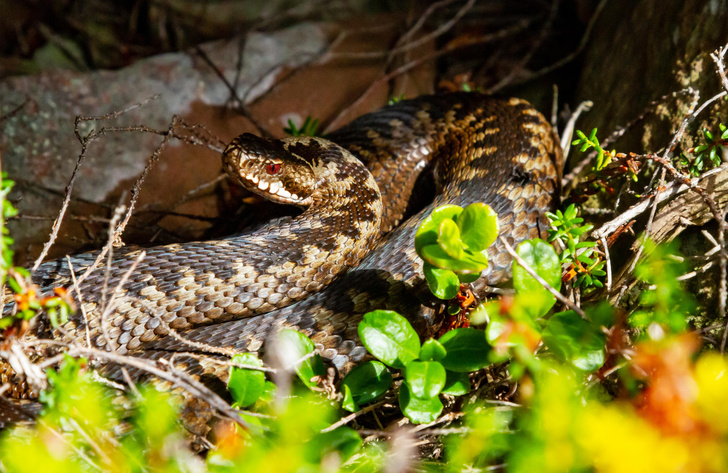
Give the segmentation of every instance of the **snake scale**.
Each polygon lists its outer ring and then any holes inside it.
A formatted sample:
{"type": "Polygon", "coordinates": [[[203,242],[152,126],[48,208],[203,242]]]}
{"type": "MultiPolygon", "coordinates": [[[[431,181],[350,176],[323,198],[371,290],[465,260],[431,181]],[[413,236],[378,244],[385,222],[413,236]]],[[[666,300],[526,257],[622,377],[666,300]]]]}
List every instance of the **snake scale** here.
{"type": "MultiPolygon", "coordinates": [[[[241,351],[260,352],[267,338],[279,328],[294,328],[309,335],[323,356],[344,371],[366,355],[357,337],[357,325],[363,314],[374,309],[394,309],[407,317],[423,337],[433,333],[438,324],[435,299],[428,292],[413,246],[413,236],[421,221],[434,207],[448,203],[464,206],[474,202],[486,202],[498,213],[501,236],[513,246],[523,240],[544,235],[549,224],[543,212],[552,210],[558,198],[562,157],[557,137],[544,117],[524,100],[496,98],[474,93],[451,93],[402,101],[361,117],[327,136],[327,140],[303,137],[269,141],[246,134],[235,139],[223,154],[223,167],[239,183],[278,202],[298,205],[306,209],[299,217],[276,220],[255,231],[220,240],[166,245],[147,249],[145,256],[116,296],[114,309],[101,318],[103,284],[106,276],[103,267],[86,276],[80,288],[89,325],[78,310],[59,331],[40,316],[31,329],[30,335],[86,345],[87,336],[94,347],[154,359],[195,350],[183,339],[241,351]],[[435,178],[435,201],[408,219],[411,199],[425,173],[435,178]],[[180,336],[169,336],[170,328],[180,336]]],[[[499,239],[490,250],[490,265],[473,287],[481,296],[486,285],[498,284],[509,275],[511,259],[499,239]]],[[[43,263],[32,279],[43,289],[72,285],[66,259],[43,263]]],[[[228,367],[187,356],[182,364],[189,373],[218,383],[227,377],[228,367]]],[[[110,289],[117,286],[141,250],[115,251],[107,282],[110,289]]],[[[10,393],[22,398],[31,395],[9,366],[0,364],[0,380],[14,385],[10,393]]],[[[75,273],[82,274],[96,258],[97,251],[71,257],[75,273]]],[[[106,375],[119,376],[119,367],[106,366],[106,375]]]]}

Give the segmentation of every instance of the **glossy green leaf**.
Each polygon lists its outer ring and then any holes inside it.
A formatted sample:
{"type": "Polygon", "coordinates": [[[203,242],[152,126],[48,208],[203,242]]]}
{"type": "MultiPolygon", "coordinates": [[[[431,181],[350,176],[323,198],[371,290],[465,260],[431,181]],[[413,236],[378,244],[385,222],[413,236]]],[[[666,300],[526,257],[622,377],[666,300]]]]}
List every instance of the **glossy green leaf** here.
{"type": "Polygon", "coordinates": [[[445,369],[441,363],[434,361],[412,361],[406,365],[405,372],[405,379],[413,395],[419,398],[431,398],[437,396],[445,385],[446,379],[446,373],[445,369]]]}
{"type": "Polygon", "coordinates": [[[348,385],[342,385],[340,391],[343,395],[343,399],[341,403],[342,408],[351,412],[357,412],[361,407],[354,401],[354,397],[352,392],[348,385]]]}
{"type": "Polygon", "coordinates": [[[458,259],[463,256],[463,243],[460,237],[460,231],[457,224],[451,219],[442,220],[438,229],[438,236],[437,243],[451,258],[458,259]]]}
{"type": "Polygon", "coordinates": [[[400,388],[399,399],[400,408],[405,415],[415,424],[434,422],[442,412],[443,406],[438,396],[426,399],[423,399],[413,396],[407,383],[403,382],[400,388]]]}
{"type": "Polygon", "coordinates": [[[295,367],[295,371],[300,379],[307,387],[311,388],[317,385],[312,379],[317,376],[324,376],[326,371],[321,358],[318,354],[305,358],[315,351],[315,345],[307,336],[297,331],[290,329],[284,329],[279,332],[279,342],[282,348],[287,351],[288,360],[293,361],[304,360],[297,363],[295,367]]]}
{"type": "Polygon", "coordinates": [[[419,337],[407,319],[394,311],[378,310],[365,314],[358,327],[358,334],[364,345],[370,353],[387,365],[396,368],[404,368],[406,364],[419,357],[420,345],[419,337]]]}
{"type": "Polygon", "coordinates": [[[371,401],[377,398],[386,392],[392,384],[392,376],[384,364],[378,361],[369,361],[354,368],[344,379],[340,385],[350,392],[351,402],[347,405],[347,393],[344,391],[345,401],[342,407],[353,412],[359,409],[358,407],[371,401]],[[351,407],[353,402],[353,410],[351,407]]]}
{"type": "Polygon", "coordinates": [[[421,250],[425,245],[437,245],[438,233],[441,222],[445,219],[454,219],[464,210],[460,207],[455,205],[445,205],[437,208],[427,217],[423,221],[417,231],[415,237],[415,248],[417,253],[421,255],[421,250]]]}
{"type": "Polygon", "coordinates": [[[443,269],[437,268],[426,261],[423,266],[423,272],[431,292],[440,299],[447,300],[454,298],[459,291],[460,281],[457,275],[452,271],[448,269],[443,269]]]}
{"type": "Polygon", "coordinates": [[[422,345],[419,356],[420,360],[425,361],[437,361],[441,360],[446,356],[447,352],[440,342],[434,339],[427,339],[422,345]]]}
{"type": "Polygon", "coordinates": [[[444,269],[449,269],[456,272],[479,273],[488,266],[487,256],[485,256],[481,253],[475,253],[465,250],[461,258],[455,259],[449,256],[438,244],[424,246],[419,254],[422,259],[436,267],[444,269]]]}
{"type": "Polygon", "coordinates": [[[440,393],[455,396],[459,396],[467,394],[471,390],[471,385],[469,377],[467,373],[460,373],[451,371],[447,371],[447,377],[445,385],[440,393]]]}
{"type": "Polygon", "coordinates": [[[466,284],[474,282],[480,277],[480,272],[475,272],[477,273],[458,273],[457,276],[461,284],[466,284]]]}
{"type": "Polygon", "coordinates": [[[475,203],[466,207],[457,219],[457,224],[460,229],[460,235],[462,242],[472,250],[477,252],[485,250],[492,245],[499,233],[497,215],[490,206],[483,203],[475,203]]]}
{"type": "MultiPolygon", "coordinates": [[[[230,376],[228,382],[228,388],[237,407],[245,408],[255,403],[263,393],[265,381],[265,374],[261,371],[232,366],[230,376]]],[[[250,353],[240,353],[233,356],[231,361],[237,364],[262,367],[263,363],[254,355],[250,353]]]]}
{"type": "MultiPolygon", "coordinates": [[[[551,245],[539,239],[523,241],[517,248],[517,252],[534,271],[557,291],[561,289],[561,266],[559,258],[551,245]]],[[[528,295],[532,302],[525,306],[526,312],[534,318],[542,316],[555,304],[555,297],[539,282],[518,264],[515,264],[513,270],[514,287],[519,295],[528,295]]]]}
{"type": "Polygon", "coordinates": [[[348,427],[342,426],[332,431],[317,434],[306,444],[304,452],[305,458],[310,462],[314,464],[319,464],[324,457],[336,451],[342,460],[346,460],[359,451],[362,445],[362,440],[360,435],[354,430],[348,427]]]}
{"type": "Polygon", "coordinates": [[[446,348],[447,354],[441,362],[447,370],[458,372],[469,372],[479,370],[489,365],[488,356],[491,348],[486,339],[484,331],[471,328],[459,328],[451,331],[442,336],[438,341],[446,348]]]}
{"type": "Polygon", "coordinates": [[[583,319],[573,311],[568,311],[556,314],[550,318],[543,332],[543,340],[546,346],[559,358],[584,371],[591,372],[597,370],[604,364],[606,336],[601,331],[599,326],[583,319]]]}

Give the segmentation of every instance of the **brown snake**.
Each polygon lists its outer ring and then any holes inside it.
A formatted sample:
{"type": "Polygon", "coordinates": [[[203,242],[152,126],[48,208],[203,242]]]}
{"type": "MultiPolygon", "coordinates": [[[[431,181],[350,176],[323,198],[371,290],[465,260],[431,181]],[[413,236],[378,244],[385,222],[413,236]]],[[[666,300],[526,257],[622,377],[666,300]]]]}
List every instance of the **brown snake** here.
{"type": "MultiPolygon", "coordinates": [[[[118,295],[116,307],[102,321],[100,295],[105,273],[97,268],[80,286],[89,319],[88,333],[94,347],[155,359],[196,349],[167,333],[173,329],[186,340],[243,351],[260,352],[268,335],[283,327],[295,328],[310,336],[323,356],[344,370],[366,355],[357,337],[357,324],[363,314],[374,309],[394,309],[410,319],[423,337],[431,334],[437,325],[434,297],[428,293],[413,246],[413,235],[422,220],[434,207],[448,203],[464,206],[474,202],[486,202],[498,213],[501,236],[514,246],[524,239],[544,236],[548,225],[544,212],[553,209],[557,198],[562,157],[557,138],[543,116],[521,99],[499,99],[473,93],[459,93],[406,100],[363,116],[326,137],[330,142],[305,138],[270,142],[245,134],[232,142],[222,157],[225,169],[254,192],[272,191],[272,200],[310,207],[298,217],[271,222],[258,231],[215,241],[168,245],[151,248],[118,295]],[[433,174],[437,191],[434,202],[400,225],[422,170],[433,174]],[[254,177],[242,156],[265,156],[254,177]],[[357,157],[371,172],[371,176],[349,153],[357,157]],[[304,162],[302,171],[294,171],[296,162],[304,162]],[[335,282],[336,275],[351,268],[335,282]]],[[[86,345],[87,328],[79,312],[58,332],[42,318],[36,322],[31,335],[86,345]]],[[[490,250],[490,266],[473,286],[477,294],[508,277],[511,259],[499,239],[490,250]]],[[[33,279],[43,288],[70,284],[70,273],[65,259],[43,264],[33,279]]],[[[187,356],[183,365],[190,374],[224,381],[229,368],[187,356]]],[[[140,250],[115,253],[108,288],[115,287],[140,250]]],[[[96,252],[72,257],[75,272],[82,273],[96,257],[96,252]]],[[[1,381],[15,382],[10,368],[0,366],[1,381]]],[[[117,368],[107,367],[108,376],[118,376],[117,368]]],[[[18,396],[24,397],[23,389],[16,390],[18,396]]]]}

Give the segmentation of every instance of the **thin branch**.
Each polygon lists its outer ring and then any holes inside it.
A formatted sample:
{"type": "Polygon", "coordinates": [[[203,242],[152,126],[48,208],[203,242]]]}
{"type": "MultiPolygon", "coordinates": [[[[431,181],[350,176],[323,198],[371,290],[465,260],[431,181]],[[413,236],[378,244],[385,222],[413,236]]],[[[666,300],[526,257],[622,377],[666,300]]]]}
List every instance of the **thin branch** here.
{"type": "Polygon", "coordinates": [[[605,261],[606,265],[607,281],[607,285],[606,287],[607,293],[611,293],[612,281],[612,271],[610,255],[609,248],[606,237],[602,236],[600,240],[604,249],[605,261]]]}
{"type": "MultiPolygon", "coordinates": [[[[166,371],[157,367],[155,362],[135,357],[122,355],[93,348],[86,348],[76,344],[68,344],[60,341],[47,339],[37,339],[23,342],[24,346],[49,345],[67,347],[67,355],[75,357],[83,356],[104,359],[119,365],[125,365],[149,373],[182,389],[196,397],[203,399],[223,416],[247,428],[247,423],[240,417],[240,412],[232,408],[217,394],[198,381],[186,376],[176,370],[172,372],[166,371]]],[[[164,366],[166,360],[157,360],[164,366]]]]}
{"type": "Polygon", "coordinates": [[[88,315],[83,303],[82,296],[74,270],[72,261],[69,255],[66,255],[66,258],[71,276],[73,284],[76,294],[77,301],[83,317],[86,337],[87,346],[91,347],[89,324],[88,315]]]}
{"type": "Polygon", "coordinates": [[[350,414],[342,418],[338,421],[332,424],[328,427],[321,430],[320,433],[325,433],[330,432],[342,426],[347,424],[358,417],[374,410],[384,405],[388,401],[381,401],[374,404],[365,407],[356,412],[350,414]]]}
{"type": "Polygon", "coordinates": [[[388,57],[392,55],[407,52],[441,36],[449,31],[475,4],[475,0],[468,0],[456,13],[452,18],[430,33],[424,35],[415,40],[408,41],[420,28],[429,15],[433,13],[436,7],[451,3],[451,1],[438,2],[430,6],[418,22],[406,33],[402,36],[398,42],[398,46],[388,51],[382,51],[355,53],[331,53],[326,55],[321,59],[326,60],[335,59],[342,57],[356,59],[376,59],[388,57]]]}
{"type": "Polygon", "coordinates": [[[108,317],[116,307],[116,300],[119,296],[130,275],[135,271],[139,263],[146,257],[146,251],[141,251],[124,274],[123,274],[113,292],[100,317],[100,325],[109,350],[115,352],[117,348],[116,342],[111,339],[108,333],[106,325],[108,317]]]}
{"type": "MultiPolygon", "coordinates": [[[[244,101],[240,99],[235,88],[227,79],[224,74],[201,47],[198,44],[195,48],[195,51],[212,70],[227,88],[231,95],[236,101],[238,105],[237,109],[241,115],[253,124],[263,138],[271,138],[272,136],[269,131],[260,124],[247,109],[244,101]]],[[[280,69],[280,64],[275,67],[280,69]]]]}
{"type": "Polygon", "coordinates": [[[597,229],[593,230],[591,233],[592,238],[599,239],[604,236],[608,236],[615,232],[616,230],[642,214],[650,205],[654,197],[658,204],[677,196],[699,186],[700,182],[710,177],[723,172],[728,172],[728,165],[723,165],[719,167],[709,170],[700,176],[692,179],[690,185],[677,180],[667,184],[659,195],[651,194],[645,197],[639,202],[620,214],[612,220],[607,222],[597,229]]]}
{"type": "Polygon", "coordinates": [[[323,132],[324,135],[330,132],[337,127],[342,118],[352,109],[356,108],[366,99],[369,94],[379,86],[404,73],[422,64],[435,59],[450,52],[470,46],[492,42],[518,33],[526,29],[532,20],[521,20],[513,26],[494,33],[466,39],[460,42],[451,42],[442,49],[415,59],[403,65],[387,74],[372,82],[362,94],[349,105],[339,112],[329,124],[323,132]]]}

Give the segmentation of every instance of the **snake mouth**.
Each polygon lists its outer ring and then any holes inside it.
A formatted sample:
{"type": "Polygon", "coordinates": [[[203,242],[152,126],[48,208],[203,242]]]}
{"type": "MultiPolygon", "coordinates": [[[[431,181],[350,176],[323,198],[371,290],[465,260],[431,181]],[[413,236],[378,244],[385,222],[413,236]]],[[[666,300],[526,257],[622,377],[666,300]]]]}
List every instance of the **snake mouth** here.
{"type": "MultiPolygon", "coordinates": [[[[260,179],[256,174],[247,179],[250,183],[245,187],[251,187],[255,186],[261,192],[267,193],[265,194],[278,197],[283,200],[290,201],[290,203],[296,203],[300,201],[301,197],[294,193],[290,192],[282,186],[284,184],[277,180],[273,181],[262,179],[260,179]]],[[[245,179],[243,176],[241,179],[245,179]]]]}

